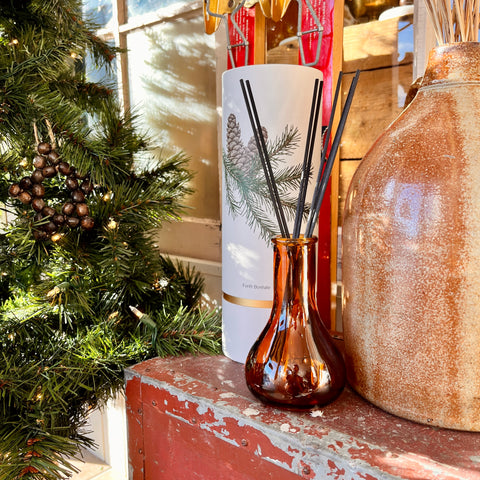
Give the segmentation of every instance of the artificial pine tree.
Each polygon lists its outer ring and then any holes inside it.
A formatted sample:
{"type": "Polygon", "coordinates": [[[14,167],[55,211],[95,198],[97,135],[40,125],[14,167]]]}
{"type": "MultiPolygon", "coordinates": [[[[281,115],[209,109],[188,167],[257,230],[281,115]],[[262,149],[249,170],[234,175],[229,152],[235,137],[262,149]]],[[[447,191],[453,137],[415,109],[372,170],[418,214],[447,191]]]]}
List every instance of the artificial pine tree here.
{"type": "Polygon", "coordinates": [[[87,412],[101,404],[123,387],[123,368],[150,356],[196,352],[216,352],[219,344],[218,313],[200,306],[202,280],[197,273],[157,253],[151,233],[165,221],[178,219],[191,177],[182,154],[166,159],[159,158],[149,139],[137,133],[134,115],[123,113],[111,85],[86,82],[82,60],[89,54],[98,66],[109,67],[118,52],[91,33],[97,28],[83,17],[80,0],[2,0],[0,6],[0,199],[5,213],[0,238],[0,480],[67,478],[73,470],[67,459],[91,442],[81,431],[87,412]]]}

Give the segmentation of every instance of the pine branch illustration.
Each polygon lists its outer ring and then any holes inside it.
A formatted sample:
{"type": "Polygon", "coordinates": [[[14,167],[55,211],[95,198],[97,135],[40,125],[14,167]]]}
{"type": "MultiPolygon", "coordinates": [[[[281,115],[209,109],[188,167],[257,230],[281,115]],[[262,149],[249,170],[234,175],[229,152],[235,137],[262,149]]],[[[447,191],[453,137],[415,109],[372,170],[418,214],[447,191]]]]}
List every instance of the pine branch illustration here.
{"type": "MultiPolygon", "coordinates": [[[[227,150],[223,155],[226,197],[230,212],[234,217],[244,216],[248,224],[254,231],[258,231],[261,238],[269,241],[272,236],[278,235],[278,227],[273,218],[273,207],[256,146],[251,138],[245,148],[239,139],[240,129],[233,114],[230,114],[227,126],[227,150]]],[[[287,218],[294,219],[296,206],[296,199],[301,177],[301,165],[284,167],[284,158],[293,153],[299,142],[298,128],[286,126],[281,135],[272,141],[268,141],[268,135],[265,128],[263,132],[278,189],[281,194],[282,202],[287,218]]]]}
{"type": "Polygon", "coordinates": [[[277,234],[276,223],[272,221],[268,213],[272,209],[268,189],[266,183],[260,175],[249,176],[224,154],[225,183],[224,184],[227,198],[227,202],[230,212],[234,217],[245,216],[248,224],[254,230],[261,226],[260,231],[261,238],[267,239],[277,234]]]}
{"type": "Polygon", "coordinates": [[[271,209],[271,204],[269,196],[267,192],[263,195],[250,195],[249,197],[245,198],[244,211],[247,223],[253,231],[259,231],[260,238],[264,239],[268,243],[271,238],[279,234],[278,229],[278,224],[273,219],[273,215],[268,215],[268,211],[265,207],[266,203],[271,209]]]}
{"type": "Polygon", "coordinates": [[[292,126],[287,125],[279,138],[278,138],[268,145],[269,149],[269,156],[273,166],[283,157],[291,155],[298,146],[300,136],[297,128],[292,126]]]}
{"type": "Polygon", "coordinates": [[[283,195],[287,195],[293,192],[296,198],[298,198],[298,191],[300,187],[300,184],[302,172],[302,164],[296,164],[298,165],[289,166],[282,168],[277,168],[275,172],[275,179],[279,190],[283,195]]]}
{"type": "Polygon", "coordinates": [[[235,217],[239,215],[242,209],[242,203],[237,194],[238,189],[237,185],[242,182],[243,177],[245,176],[242,170],[234,160],[233,162],[224,150],[223,154],[224,176],[224,186],[227,199],[227,203],[232,214],[235,217]]]}

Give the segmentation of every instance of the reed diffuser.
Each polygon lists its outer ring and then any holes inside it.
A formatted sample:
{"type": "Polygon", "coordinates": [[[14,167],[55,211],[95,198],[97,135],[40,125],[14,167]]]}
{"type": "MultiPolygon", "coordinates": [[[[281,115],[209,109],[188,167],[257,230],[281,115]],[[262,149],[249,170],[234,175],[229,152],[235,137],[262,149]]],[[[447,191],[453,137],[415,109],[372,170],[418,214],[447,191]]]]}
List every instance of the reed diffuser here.
{"type": "Polygon", "coordinates": [[[316,303],[316,265],[315,246],[317,239],[312,235],[329,178],[358,79],[358,71],[353,80],[330,151],[327,156],[328,141],[333,123],[333,117],[339,95],[341,78],[340,74],[337,84],[331,118],[327,127],[326,143],[322,150],[320,166],[309,216],[304,234],[300,233],[304,215],[306,194],[311,170],[316,133],[318,123],[323,85],[318,79],[314,84],[300,186],[292,234],[289,230],[272,170],[255,101],[250,83],[241,79],[240,84],[274,208],[280,235],[272,239],[274,247],[274,291],[273,306],[267,324],[248,354],[245,366],[245,373],[247,384],[252,393],[265,402],[287,407],[310,408],[330,402],[340,394],[345,384],[345,367],[343,361],[320,317],[316,303]]]}
{"type": "MultiPolygon", "coordinates": [[[[325,144],[322,149],[322,154],[311,207],[304,236],[308,238],[312,236],[318,219],[319,212],[337,153],[360,74],[358,70],[351,83],[344,107],[330,150],[329,141],[333,125],[333,119],[338,100],[342,77],[342,72],[339,74],[330,117],[325,133],[325,144]]],[[[282,207],[282,202],[277,189],[256,106],[251,86],[249,81],[240,80],[241,87],[249,117],[270,193],[272,203],[279,226],[279,232],[285,238],[291,237],[282,207]]],[[[314,85],[304,159],[302,166],[302,175],[293,230],[292,238],[299,238],[302,220],[305,209],[305,199],[309,179],[311,175],[312,157],[315,139],[315,133],[317,128],[323,83],[317,80],[314,85]]]]}
{"type": "Polygon", "coordinates": [[[479,2],[427,1],[439,44],[431,51],[421,86],[412,102],[376,141],[361,163],[352,180],[346,200],[343,227],[343,278],[344,294],[343,323],[348,381],[355,390],[376,405],[399,416],[430,425],[465,430],[480,431],[480,285],[477,274],[480,270],[480,159],[480,118],[476,113],[480,108],[480,45],[477,41],[479,25],[479,2]]]}

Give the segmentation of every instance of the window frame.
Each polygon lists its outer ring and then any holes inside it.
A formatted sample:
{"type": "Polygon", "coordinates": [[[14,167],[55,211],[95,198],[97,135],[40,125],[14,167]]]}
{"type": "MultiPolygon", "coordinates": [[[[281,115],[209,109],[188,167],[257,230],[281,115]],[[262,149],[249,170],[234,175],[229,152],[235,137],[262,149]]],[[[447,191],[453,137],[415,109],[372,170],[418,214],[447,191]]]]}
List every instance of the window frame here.
{"type": "MultiPolygon", "coordinates": [[[[205,283],[205,299],[217,305],[221,299],[221,152],[221,120],[218,114],[216,123],[217,155],[211,160],[217,162],[218,182],[218,191],[210,193],[217,196],[219,208],[217,213],[207,218],[192,215],[188,212],[182,216],[182,222],[166,223],[156,237],[161,252],[192,266],[203,276],[205,283]]],[[[125,112],[131,108],[131,95],[129,81],[129,69],[127,36],[133,32],[150,28],[196,14],[203,17],[203,0],[186,1],[162,7],[152,12],[128,18],[127,0],[111,0],[112,16],[107,26],[96,31],[96,35],[102,40],[112,42],[122,50],[117,59],[115,70],[120,100],[125,112]]],[[[216,106],[221,105],[221,75],[227,67],[226,57],[221,54],[226,51],[224,42],[225,34],[221,28],[215,35],[215,52],[216,106]]]]}

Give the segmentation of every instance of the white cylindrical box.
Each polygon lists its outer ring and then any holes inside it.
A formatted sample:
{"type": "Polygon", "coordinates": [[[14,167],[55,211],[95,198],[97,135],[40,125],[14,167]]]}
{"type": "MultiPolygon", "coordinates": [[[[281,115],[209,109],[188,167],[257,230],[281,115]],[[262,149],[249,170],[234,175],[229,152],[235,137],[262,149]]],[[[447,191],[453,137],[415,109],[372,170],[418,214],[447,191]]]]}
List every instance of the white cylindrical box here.
{"type": "MultiPolygon", "coordinates": [[[[272,164],[277,178],[277,184],[282,200],[290,200],[290,207],[284,206],[290,233],[293,229],[295,208],[299,193],[299,184],[304,157],[315,79],[322,79],[321,71],[308,67],[293,65],[270,64],[239,67],[223,73],[222,136],[222,231],[223,349],[226,356],[238,362],[244,362],[251,347],[269,318],[273,297],[273,250],[270,239],[279,232],[277,220],[269,202],[264,176],[239,80],[249,80],[272,164]],[[274,234],[272,226],[278,228],[274,234]]],[[[313,181],[316,177],[321,151],[321,110],[316,134],[313,156],[313,181]]],[[[307,193],[307,203],[313,192],[313,187],[310,183],[307,193]]]]}

